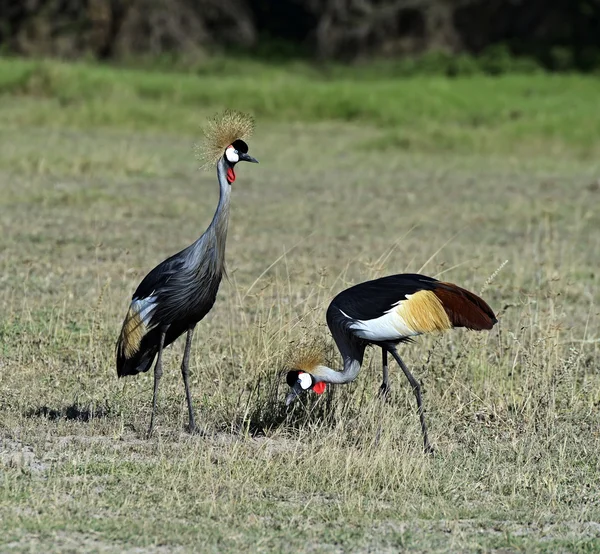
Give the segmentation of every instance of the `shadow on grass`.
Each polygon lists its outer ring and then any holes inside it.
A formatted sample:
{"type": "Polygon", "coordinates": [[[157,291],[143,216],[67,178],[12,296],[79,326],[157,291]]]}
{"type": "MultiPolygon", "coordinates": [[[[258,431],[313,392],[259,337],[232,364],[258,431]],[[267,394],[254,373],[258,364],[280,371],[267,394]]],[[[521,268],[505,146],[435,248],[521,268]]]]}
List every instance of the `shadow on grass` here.
{"type": "Polygon", "coordinates": [[[26,411],[25,416],[29,418],[42,417],[52,421],[63,420],[61,419],[72,421],[89,422],[95,419],[110,417],[111,411],[109,407],[84,407],[77,404],[74,404],[56,409],[47,406],[43,406],[26,411]]]}

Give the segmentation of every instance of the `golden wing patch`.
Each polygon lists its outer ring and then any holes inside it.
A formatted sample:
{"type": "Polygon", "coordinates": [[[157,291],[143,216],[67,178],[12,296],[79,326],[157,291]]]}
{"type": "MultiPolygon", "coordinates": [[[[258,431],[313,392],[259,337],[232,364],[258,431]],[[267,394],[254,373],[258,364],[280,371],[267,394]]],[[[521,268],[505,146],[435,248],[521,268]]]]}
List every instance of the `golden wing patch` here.
{"type": "Polygon", "coordinates": [[[421,290],[411,295],[407,300],[403,301],[397,306],[396,310],[398,314],[404,321],[408,327],[412,328],[415,332],[422,333],[451,329],[452,325],[440,299],[436,295],[433,291],[425,290],[421,290]]]}
{"type": "Polygon", "coordinates": [[[142,340],[147,331],[147,328],[135,306],[131,306],[129,309],[123,324],[119,340],[119,348],[122,355],[128,359],[134,356],[138,352],[142,340]]]}

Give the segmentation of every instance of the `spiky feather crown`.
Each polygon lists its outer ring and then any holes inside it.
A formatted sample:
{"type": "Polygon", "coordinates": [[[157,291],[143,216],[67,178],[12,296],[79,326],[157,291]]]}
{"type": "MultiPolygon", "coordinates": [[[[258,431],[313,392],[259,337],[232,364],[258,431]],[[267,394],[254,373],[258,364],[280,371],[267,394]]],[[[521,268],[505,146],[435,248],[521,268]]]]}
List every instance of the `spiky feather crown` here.
{"type": "Polygon", "coordinates": [[[225,149],[236,140],[240,139],[246,141],[251,135],[254,129],[254,120],[251,115],[233,110],[225,110],[224,112],[217,114],[208,120],[203,130],[204,138],[201,145],[198,148],[198,155],[203,163],[202,168],[206,170],[214,166],[219,159],[223,154],[225,149]]]}
{"type": "Polygon", "coordinates": [[[293,351],[288,358],[288,369],[302,370],[309,373],[314,370],[317,366],[324,364],[327,360],[328,347],[324,340],[318,338],[306,340],[302,343],[294,347],[293,351]]]}

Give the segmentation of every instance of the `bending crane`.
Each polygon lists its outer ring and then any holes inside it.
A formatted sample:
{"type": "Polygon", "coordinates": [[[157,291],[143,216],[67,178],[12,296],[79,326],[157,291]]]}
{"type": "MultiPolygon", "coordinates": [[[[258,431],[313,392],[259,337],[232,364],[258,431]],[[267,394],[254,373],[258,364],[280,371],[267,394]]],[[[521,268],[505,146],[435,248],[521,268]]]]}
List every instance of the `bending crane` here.
{"type": "Polygon", "coordinates": [[[326,316],[328,326],[342,357],[344,366],[340,372],[311,360],[310,366],[290,371],[287,375],[287,383],[292,388],[286,399],[286,405],[290,405],[297,396],[311,389],[318,394],[324,392],[327,383],[342,384],[352,382],[360,371],[366,346],[371,345],[380,347],[382,351],[383,377],[381,392],[385,395],[389,391],[388,352],[395,359],[408,380],[415,395],[421,424],[425,450],[431,452],[425,420],[420,385],[399,356],[396,347],[399,343],[409,341],[416,335],[460,327],[476,330],[490,330],[498,320],[489,306],[475,294],[450,283],[441,282],[433,278],[417,274],[398,274],[362,283],[345,290],[338,294],[329,305],[326,316]]]}

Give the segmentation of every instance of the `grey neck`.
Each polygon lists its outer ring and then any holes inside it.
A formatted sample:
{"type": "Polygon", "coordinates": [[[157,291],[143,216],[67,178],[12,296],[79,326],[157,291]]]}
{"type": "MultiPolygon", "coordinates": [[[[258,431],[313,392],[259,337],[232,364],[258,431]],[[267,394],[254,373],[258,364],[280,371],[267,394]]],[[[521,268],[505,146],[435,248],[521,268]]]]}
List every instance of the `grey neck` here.
{"type": "Polygon", "coordinates": [[[311,373],[317,382],[321,381],[334,384],[344,384],[353,381],[357,376],[361,368],[361,361],[357,359],[349,357],[344,358],[344,368],[340,371],[335,370],[325,366],[319,366],[312,371],[311,373]]]}
{"type": "Polygon", "coordinates": [[[211,222],[207,229],[197,241],[190,247],[194,253],[192,265],[194,267],[201,266],[212,274],[219,275],[224,270],[226,239],[228,229],[231,186],[227,180],[227,172],[228,164],[222,156],[217,163],[217,175],[220,188],[220,195],[218,204],[211,222]]]}
{"type": "Polygon", "coordinates": [[[344,362],[343,370],[339,371],[334,370],[325,366],[319,366],[311,373],[316,380],[336,384],[342,384],[351,382],[356,378],[362,365],[365,348],[365,343],[350,335],[344,327],[328,321],[332,335],[341,354],[344,362]]]}
{"type": "Polygon", "coordinates": [[[209,229],[213,229],[217,245],[218,256],[221,263],[224,263],[226,239],[228,229],[231,187],[227,179],[227,171],[229,164],[222,156],[217,163],[217,175],[220,187],[220,195],[219,202],[209,229]]]}

